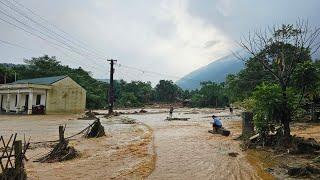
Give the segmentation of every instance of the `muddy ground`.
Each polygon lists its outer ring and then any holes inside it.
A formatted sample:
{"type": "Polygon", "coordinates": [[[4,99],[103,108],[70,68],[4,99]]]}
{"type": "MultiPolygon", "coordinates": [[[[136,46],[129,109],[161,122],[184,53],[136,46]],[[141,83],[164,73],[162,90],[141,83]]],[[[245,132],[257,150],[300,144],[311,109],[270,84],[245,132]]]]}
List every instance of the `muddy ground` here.
{"type": "Polygon", "coordinates": [[[143,124],[123,124],[123,117],[115,117],[111,119],[101,118],[102,125],[105,126],[106,136],[99,138],[87,139],[79,135],[69,142],[73,146],[79,151],[79,156],[75,159],[63,162],[53,163],[46,163],[32,162],[36,159],[43,156],[51,150],[51,143],[32,143],[35,142],[53,140],[58,139],[58,126],[66,124],[66,137],[74,134],[80,131],[90,124],[93,120],[78,120],[79,115],[57,115],[35,116],[0,116],[0,131],[2,135],[8,138],[11,133],[19,133],[19,139],[23,139],[24,133],[27,138],[31,135],[31,146],[27,153],[27,158],[30,160],[26,162],[27,175],[29,179],[122,179],[126,178],[131,179],[140,179],[148,176],[154,168],[155,156],[153,149],[152,129],[143,124]]]}
{"type": "MultiPolygon", "coordinates": [[[[315,167],[320,167],[320,163],[315,163],[314,160],[316,156],[317,158],[320,154],[300,153],[296,153],[288,151],[280,150],[282,151],[275,150],[272,148],[265,147],[265,148],[259,147],[261,148],[247,150],[247,158],[252,165],[260,168],[256,170],[260,175],[263,170],[264,174],[266,171],[270,174],[276,179],[319,179],[320,175],[317,173],[312,173],[304,175],[290,176],[288,174],[288,168],[297,167],[306,167],[311,165],[315,167]]],[[[311,138],[315,139],[319,144],[320,140],[320,123],[295,123],[291,125],[291,134],[298,137],[302,137],[306,139],[311,138]]]]}
{"type": "MultiPolygon", "coordinates": [[[[107,135],[101,138],[93,139],[86,139],[81,136],[77,136],[69,143],[79,151],[80,155],[75,159],[58,163],[40,163],[32,161],[48,153],[52,147],[49,143],[32,144],[26,155],[30,160],[25,163],[29,179],[274,179],[266,170],[267,166],[263,159],[269,155],[255,151],[242,151],[240,147],[240,141],[233,140],[241,134],[241,123],[240,112],[236,111],[232,114],[225,110],[203,109],[187,109],[183,108],[174,110],[174,117],[185,117],[192,118],[187,121],[164,121],[167,116],[167,109],[146,109],[148,113],[136,114],[128,114],[110,118],[100,118],[107,135]],[[227,137],[216,134],[211,134],[207,132],[210,128],[209,122],[211,113],[221,116],[225,127],[233,132],[227,137]],[[125,124],[134,119],[138,123],[132,124],[125,124]],[[232,156],[228,154],[233,152],[236,156],[232,156]]],[[[62,115],[28,116],[0,115],[0,135],[7,137],[12,133],[18,132],[20,140],[24,135],[31,138],[31,142],[54,140],[58,139],[58,126],[66,124],[66,137],[80,131],[90,124],[93,120],[79,120],[80,115],[62,115]]],[[[313,129],[313,125],[304,129],[298,126],[297,134],[314,136],[308,132],[317,133],[317,129],[313,129]]],[[[140,109],[129,109],[121,112],[134,112],[140,109]]],[[[102,113],[106,111],[96,111],[102,113]]]]}

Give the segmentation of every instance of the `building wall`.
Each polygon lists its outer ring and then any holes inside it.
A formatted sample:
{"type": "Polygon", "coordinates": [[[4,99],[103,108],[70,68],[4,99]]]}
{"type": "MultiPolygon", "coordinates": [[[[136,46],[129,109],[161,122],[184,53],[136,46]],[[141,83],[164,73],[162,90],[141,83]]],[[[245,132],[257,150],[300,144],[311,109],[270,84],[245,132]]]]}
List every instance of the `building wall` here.
{"type": "Polygon", "coordinates": [[[47,114],[54,113],[79,113],[84,112],[85,108],[86,100],[86,91],[79,85],[69,77],[66,77],[66,78],[57,82],[53,84],[52,85],[53,88],[47,91],[47,101],[46,112],[47,114]]]}
{"type": "MultiPolygon", "coordinates": [[[[18,106],[20,107],[20,111],[22,111],[23,106],[25,105],[26,97],[29,93],[21,93],[20,97],[20,101],[16,103],[17,94],[15,93],[11,94],[10,95],[10,111],[16,111],[16,110],[18,106]]],[[[46,95],[44,90],[43,90],[44,92],[37,92],[33,93],[33,100],[32,105],[36,105],[36,99],[37,95],[41,95],[41,98],[40,105],[45,105],[46,101],[46,95]]],[[[2,106],[3,110],[5,110],[7,105],[7,94],[6,94],[1,95],[3,96],[2,106]]]]}

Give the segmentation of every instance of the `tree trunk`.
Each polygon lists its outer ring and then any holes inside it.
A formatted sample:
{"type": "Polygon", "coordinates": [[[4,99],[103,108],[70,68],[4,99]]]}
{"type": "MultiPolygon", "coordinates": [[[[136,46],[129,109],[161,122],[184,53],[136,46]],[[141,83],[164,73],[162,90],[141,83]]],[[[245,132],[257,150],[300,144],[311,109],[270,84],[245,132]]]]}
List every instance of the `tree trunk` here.
{"type": "Polygon", "coordinates": [[[282,85],[282,94],[283,98],[282,107],[282,112],[281,121],[283,125],[284,134],[284,138],[285,142],[289,142],[290,136],[290,126],[291,116],[291,112],[288,106],[288,99],[286,89],[288,88],[284,85],[282,85]]]}

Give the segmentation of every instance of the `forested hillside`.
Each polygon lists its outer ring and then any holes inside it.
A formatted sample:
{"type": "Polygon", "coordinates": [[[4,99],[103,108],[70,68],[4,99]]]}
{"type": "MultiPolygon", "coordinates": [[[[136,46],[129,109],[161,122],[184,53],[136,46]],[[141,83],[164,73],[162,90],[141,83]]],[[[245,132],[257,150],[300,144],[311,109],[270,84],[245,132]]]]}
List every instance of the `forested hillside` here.
{"type": "Polygon", "coordinates": [[[244,68],[244,62],[240,60],[232,54],[214,61],[207,65],[188,74],[179,80],[177,81],[177,85],[184,89],[194,90],[195,89],[200,88],[202,80],[203,81],[210,81],[218,83],[223,82],[224,82],[228,74],[233,74],[238,72],[242,69],[244,68]]]}

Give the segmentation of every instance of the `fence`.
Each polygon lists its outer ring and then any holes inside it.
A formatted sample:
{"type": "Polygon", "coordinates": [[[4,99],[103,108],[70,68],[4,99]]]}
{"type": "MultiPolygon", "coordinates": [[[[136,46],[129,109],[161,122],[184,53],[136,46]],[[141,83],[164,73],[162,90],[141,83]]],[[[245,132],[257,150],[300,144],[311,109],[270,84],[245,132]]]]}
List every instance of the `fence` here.
{"type": "Polygon", "coordinates": [[[23,160],[26,159],[25,154],[28,148],[29,144],[24,141],[24,146],[22,146],[22,141],[20,140],[16,140],[17,136],[17,134],[12,134],[7,142],[4,138],[5,137],[1,136],[0,137],[1,144],[0,149],[0,167],[1,165],[0,178],[2,180],[8,180],[17,179],[19,180],[26,179],[23,160]]]}

